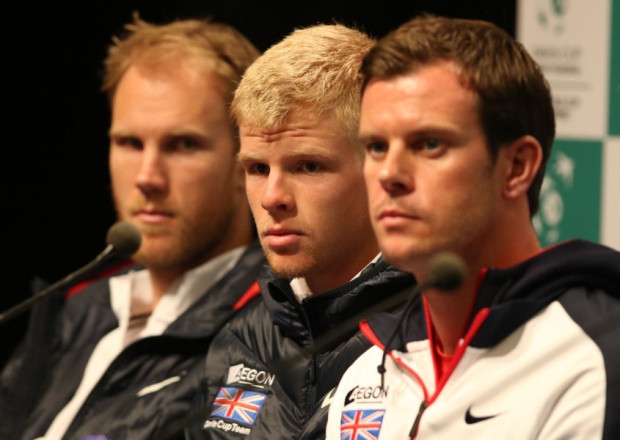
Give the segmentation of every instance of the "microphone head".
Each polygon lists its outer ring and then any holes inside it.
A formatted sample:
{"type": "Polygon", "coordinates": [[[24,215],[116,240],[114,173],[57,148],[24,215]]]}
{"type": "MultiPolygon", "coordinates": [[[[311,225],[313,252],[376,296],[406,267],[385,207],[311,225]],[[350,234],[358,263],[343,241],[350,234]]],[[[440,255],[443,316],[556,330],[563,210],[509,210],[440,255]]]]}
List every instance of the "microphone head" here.
{"type": "Polygon", "coordinates": [[[114,254],[121,257],[129,257],[135,253],[139,248],[141,244],[141,235],[137,227],[133,224],[129,222],[118,222],[111,226],[107,233],[106,242],[107,244],[112,246],[114,254]]]}
{"type": "Polygon", "coordinates": [[[466,279],[468,271],[463,259],[454,253],[445,251],[439,253],[432,258],[430,262],[430,271],[429,284],[440,290],[447,291],[452,291],[458,289],[466,279]]]}

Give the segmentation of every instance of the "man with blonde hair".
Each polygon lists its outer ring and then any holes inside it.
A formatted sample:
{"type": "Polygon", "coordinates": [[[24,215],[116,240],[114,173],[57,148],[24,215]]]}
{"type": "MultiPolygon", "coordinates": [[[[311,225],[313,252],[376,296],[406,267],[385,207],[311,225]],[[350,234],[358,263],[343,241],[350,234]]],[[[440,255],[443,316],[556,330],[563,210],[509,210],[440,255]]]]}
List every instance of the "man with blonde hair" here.
{"type": "Polygon", "coordinates": [[[254,230],[244,188],[244,175],[235,158],[238,148],[236,127],[230,118],[229,107],[234,90],[246,68],[259,56],[257,49],[242,35],[230,26],[207,20],[182,20],[163,25],[148,24],[136,15],[123,38],[115,38],[105,61],[104,91],[108,94],[112,111],[109,162],[113,196],[118,218],[136,225],[143,240],[133,259],[136,265],[108,278],[99,279],[67,299],[57,317],[49,320],[49,341],[30,337],[2,374],[2,439],[119,438],[145,439],[164,438],[180,432],[202,372],[201,364],[214,333],[259,290],[255,281],[265,260],[254,230]]]}
{"type": "Polygon", "coordinates": [[[273,439],[314,438],[324,430],[330,393],[344,370],[368,345],[363,343],[354,326],[343,331],[340,325],[388,296],[413,284],[413,277],[388,266],[380,257],[367,212],[367,200],[362,176],[363,153],[356,138],[361,84],[359,70],[362,59],[374,41],[357,30],[336,24],[316,26],[297,30],[267,51],[248,69],[235,93],[232,112],[240,128],[241,147],[238,158],[245,171],[247,194],[260,239],[270,267],[259,279],[262,295],[232,320],[215,338],[207,358],[203,388],[194,408],[201,423],[188,431],[192,438],[238,438],[273,439]],[[308,356],[296,358],[305,349],[308,356]]]}

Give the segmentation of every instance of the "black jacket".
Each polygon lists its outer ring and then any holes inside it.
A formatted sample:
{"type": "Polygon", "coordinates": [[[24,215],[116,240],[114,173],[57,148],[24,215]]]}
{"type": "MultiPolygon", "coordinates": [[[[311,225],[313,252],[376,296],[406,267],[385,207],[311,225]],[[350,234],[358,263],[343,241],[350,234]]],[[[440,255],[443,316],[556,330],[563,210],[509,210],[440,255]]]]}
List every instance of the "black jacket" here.
{"type": "Polygon", "coordinates": [[[365,269],[360,276],[341,287],[305,298],[301,303],[297,301],[290,287],[290,280],[278,278],[269,270],[259,279],[262,295],[226,325],[214,339],[208,355],[202,391],[194,403],[192,418],[198,422],[188,430],[188,438],[237,438],[270,439],[323,438],[329,401],[329,395],[348,366],[371,345],[357,331],[357,320],[350,319],[388,297],[414,285],[412,276],[387,265],[382,259],[365,269]],[[352,324],[348,330],[342,331],[340,325],[347,322],[352,324]],[[309,355],[300,356],[305,349],[309,355]]]}
{"type": "MultiPolygon", "coordinates": [[[[181,420],[185,417],[201,376],[204,359],[212,337],[233,314],[233,307],[255,282],[265,261],[260,245],[256,242],[247,249],[233,269],[228,273],[159,336],[141,339],[125,348],[113,362],[88,397],[67,431],[65,439],[81,439],[90,435],[104,435],[110,439],[143,439],[166,438],[176,430],[184,428],[181,420]],[[149,386],[158,384],[162,387],[158,391],[145,393],[149,386]]],[[[52,331],[45,337],[40,337],[44,332],[36,329],[37,321],[30,329],[26,339],[2,373],[0,393],[0,436],[3,440],[16,439],[32,439],[44,434],[56,415],[71,399],[80,382],[86,365],[96,345],[103,336],[119,325],[111,308],[108,280],[104,278],[92,284],[78,294],[70,298],[59,311],[58,319],[46,324],[52,331]],[[40,338],[30,337],[36,332],[40,338]]],[[[38,311],[30,319],[44,315],[38,311]]]]}

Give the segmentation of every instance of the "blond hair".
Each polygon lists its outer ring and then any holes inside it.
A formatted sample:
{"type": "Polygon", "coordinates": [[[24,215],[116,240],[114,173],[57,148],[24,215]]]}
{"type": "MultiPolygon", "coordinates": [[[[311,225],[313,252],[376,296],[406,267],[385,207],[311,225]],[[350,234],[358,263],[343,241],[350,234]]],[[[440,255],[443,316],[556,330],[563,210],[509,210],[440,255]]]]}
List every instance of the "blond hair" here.
{"type": "Polygon", "coordinates": [[[359,72],[362,60],[374,43],[370,37],[359,31],[340,24],[327,25],[323,24],[294,31],[280,42],[268,49],[245,73],[236,91],[232,104],[232,114],[237,123],[243,123],[258,128],[272,129],[282,124],[289,113],[295,110],[309,111],[318,115],[327,113],[341,124],[347,136],[357,139],[360,109],[361,89],[363,79],[359,72]]]}
{"type": "Polygon", "coordinates": [[[179,59],[190,63],[221,78],[226,85],[229,101],[232,100],[232,93],[245,70],[260,54],[253,44],[236,29],[228,25],[214,22],[210,18],[199,20],[180,20],[162,25],[151,24],[140,19],[139,14],[134,11],[133,22],[124,26],[126,33],[123,37],[112,37],[113,44],[108,47],[108,54],[104,62],[104,75],[102,88],[111,102],[121,78],[132,64],[155,65],[174,59],[179,59]]]}

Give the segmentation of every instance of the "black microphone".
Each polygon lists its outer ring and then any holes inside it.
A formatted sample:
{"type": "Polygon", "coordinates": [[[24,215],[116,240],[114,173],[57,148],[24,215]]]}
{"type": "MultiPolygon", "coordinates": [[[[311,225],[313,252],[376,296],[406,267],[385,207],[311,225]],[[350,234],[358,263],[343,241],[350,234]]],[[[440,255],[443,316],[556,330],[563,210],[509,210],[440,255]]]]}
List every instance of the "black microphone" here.
{"type": "MultiPolygon", "coordinates": [[[[429,262],[429,273],[428,278],[424,283],[417,285],[414,294],[409,297],[384,347],[381,364],[377,366],[377,370],[381,378],[380,389],[384,390],[385,364],[387,355],[393,341],[401,328],[404,321],[410,314],[414,305],[414,300],[423,291],[432,288],[446,292],[451,292],[461,287],[467,276],[467,268],[463,260],[458,256],[450,252],[442,252],[435,255],[429,262]]],[[[414,436],[410,433],[410,437],[414,436]]]]}
{"type": "MultiPolygon", "coordinates": [[[[314,343],[304,348],[298,353],[288,358],[283,359],[274,364],[270,370],[273,373],[285,371],[302,358],[312,357],[327,348],[337,343],[347,335],[357,329],[361,320],[378,313],[389,311],[406,302],[405,309],[412,303],[413,299],[426,290],[433,288],[446,292],[451,292],[460,288],[467,276],[467,268],[462,258],[451,252],[441,252],[431,258],[429,268],[429,276],[427,281],[405,289],[374,305],[353,316],[316,339],[314,343]]],[[[408,313],[403,310],[403,317],[408,313]]]]}
{"type": "Polygon", "coordinates": [[[141,242],[141,236],[137,227],[131,223],[127,222],[119,222],[112,225],[107,234],[106,240],[107,246],[95,259],[86,265],[20,303],[0,315],[0,325],[6,322],[30,308],[37,302],[54,291],[67,288],[84,280],[94,275],[105,267],[111,260],[127,259],[139,249],[141,242]]]}
{"type": "Polygon", "coordinates": [[[430,260],[429,271],[429,276],[427,281],[421,285],[423,290],[430,288],[434,288],[446,292],[451,292],[461,287],[467,276],[468,271],[465,263],[462,258],[451,252],[445,251],[437,254],[430,260]]]}

